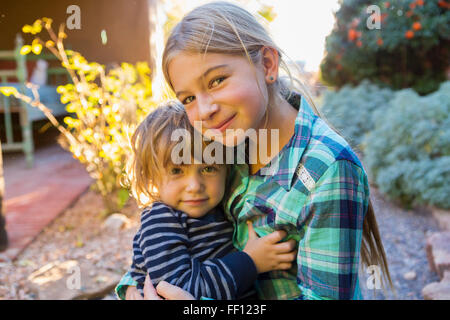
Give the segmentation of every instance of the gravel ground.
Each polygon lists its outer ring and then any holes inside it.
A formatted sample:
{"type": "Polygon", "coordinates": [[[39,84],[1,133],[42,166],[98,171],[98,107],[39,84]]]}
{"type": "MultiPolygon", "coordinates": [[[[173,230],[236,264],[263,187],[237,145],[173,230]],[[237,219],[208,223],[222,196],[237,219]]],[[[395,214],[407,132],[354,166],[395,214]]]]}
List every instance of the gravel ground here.
{"type": "Polygon", "coordinates": [[[368,300],[383,300],[387,299],[410,300],[424,300],[421,291],[428,283],[439,281],[437,274],[431,271],[428,265],[425,248],[427,235],[439,231],[437,222],[428,210],[424,209],[406,210],[388,201],[373,187],[371,187],[372,199],[380,232],[387,257],[389,265],[391,277],[398,295],[394,296],[391,291],[384,294],[382,290],[375,290],[375,296],[373,290],[369,290],[366,285],[369,274],[361,274],[360,283],[364,298],[368,300]],[[413,279],[408,280],[403,277],[409,272],[414,272],[417,276],[413,279]]]}

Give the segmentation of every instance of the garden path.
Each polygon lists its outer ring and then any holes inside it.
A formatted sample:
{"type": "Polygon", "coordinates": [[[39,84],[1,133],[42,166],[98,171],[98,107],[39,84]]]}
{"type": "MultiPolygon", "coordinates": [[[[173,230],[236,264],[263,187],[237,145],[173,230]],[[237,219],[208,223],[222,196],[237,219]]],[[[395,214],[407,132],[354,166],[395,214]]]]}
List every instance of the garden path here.
{"type": "Polygon", "coordinates": [[[68,152],[63,150],[58,144],[54,143],[35,150],[35,162],[33,168],[27,170],[24,156],[19,153],[4,155],[5,197],[4,201],[6,221],[6,228],[8,233],[9,245],[8,249],[0,254],[0,260],[13,260],[39,234],[42,229],[67,208],[88,188],[92,181],[83,166],[68,152]]]}
{"type": "Polygon", "coordinates": [[[371,196],[381,236],[389,265],[392,280],[397,292],[397,297],[390,292],[383,294],[383,290],[375,290],[375,296],[372,290],[368,290],[367,281],[370,274],[361,274],[360,283],[364,298],[370,300],[398,299],[401,300],[420,300],[424,299],[421,290],[428,284],[434,282],[439,282],[439,278],[437,274],[431,271],[428,262],[426,252],[426,239],[429,234],[440,231],[438,223],[432,215],[427,209],[420,209],[408,210],[397,205],[387,199],[375,188],[371,186],[371,196]]]}

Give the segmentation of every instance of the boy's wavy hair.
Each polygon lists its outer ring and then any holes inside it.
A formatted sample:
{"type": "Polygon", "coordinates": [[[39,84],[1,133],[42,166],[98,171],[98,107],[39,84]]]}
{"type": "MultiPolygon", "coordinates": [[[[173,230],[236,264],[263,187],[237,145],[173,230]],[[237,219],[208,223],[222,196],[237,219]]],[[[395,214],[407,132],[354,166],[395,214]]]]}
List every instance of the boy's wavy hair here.
{"type": "MultiPolygon", "coordinates": [[[[159,199],[158,192],[156,187],[162,178],[161,172],[172,162],[172,151],[176,145],[180,144],[179,140],[172,141],[172,134],[176,129],[181,129],[190,134],[191,141],[183,140],[180,142],[190,143],[190,149],[191,155],[194,155],[194,129],[190,123],[184,107],[179,101],[173,100],[164,103],[151,112],[139,125],[133,135],[131,141],[132,154],[126,166],[126,175],[124,181],[124,185],[130,189],[133,196],[137,201],[140,207],[144,207],[159,199]]],[[[206,146],[206,142],[202,141],[202,146],[206,146]]]]}
{"type": "MultiPolygon", "coordinates": [[[[316,114],[326,121],[316,108],[306,85],[292,75],[293,71],[302,74],[297,65],[291,60],[289,65],[286,60],[287,55],[275,44],[265,26],[249,12],[237,5],[226,2],[218,1],[199,6],[191,11],[174,27],[169,36],[163,53],[162,64],[163,73],[168,84],[173,89],[168,72],[168,67],[173,58],[181,52],[199,54],[214,53],[227,54],[247,57],[250,63],[255,65],[261,61],[261,50],[264,46],[276,49],[279,55],[279,67],[287,73],[287,77],[279,78],[272,84],[268,85],[269,103],[273,103],[277,99],[289,99],[292,92],[298,92],[304,97],[314,110],[316,114]]],[[[361,250],[362,261],[365,266],[378,265],[383,272],[385,281],[395,291],[390,275],[387,261],[371,201],[370,200],[363,224],[363,236],[361,250]]]]}

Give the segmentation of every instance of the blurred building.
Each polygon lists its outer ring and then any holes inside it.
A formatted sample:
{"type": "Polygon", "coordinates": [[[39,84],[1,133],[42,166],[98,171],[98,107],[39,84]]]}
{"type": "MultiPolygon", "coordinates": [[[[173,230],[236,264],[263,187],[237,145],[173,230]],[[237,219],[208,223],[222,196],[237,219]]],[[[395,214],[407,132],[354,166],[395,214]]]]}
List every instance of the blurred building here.
{"type": "MultiPolygon", "coordinates": [[[[65,23],[71,14],[67,12],[67,8],[72,5],[76,5],[80,7],[81,29],[65,30],[68,36],[65,42],[70,48],[81,53],[89,61],[94,61],[104,64],[127,62],[134,63],[138,61],[152,61],[150,45],[151,25],[150,20],[152,8],[158,0],[60,0],[18,0],[14,1],[2,0],[0,8],[0,50],[10,50],[14,48],[14,40],[17,33],[21,33],[22,25],[31,24],[38,18],[47,17],[53,19],[53,27],[56,31],[61,23],[65,23]],[[106,31],[107,40],[106,44],[102,44],[101,31],[106,31]]],[[[31,34],[22,34],[26,43],[31,42],[31,34]]]]}
{"type": "MultiPolygon", "coordinates": [[[[31,25],[38,19],[45,17],[53,19],[52,28],[57,35],[61,24],[65,24],[64,32],[68,35],[64,42],[65,48],[80,52],[88,61],[101,63],[108,68],[124,62],[135,64],[140,61],[148,62],[152,70],[155,70],[156,51],[157,42],[156,31],[161,29],[157,13],[161,0],[14,0],[1,0],[0,15],[0,82],[14,85],[19,82],[25,68],[28,82],[36,75],[35,79],[40,79],[40,99],[56,115],[62,116],[66,114],[64,105],[60,103],[59,96],[56,92],[56,86],[67,82],[69,80],[54,81],[58,77],[45,71],[61,67],[61,62],[45,56],[46,61],[38,61],[33,53],[27,54],[25,63],[10,54],[16,48],[16,38],[19,34],[25,44],[30,44],[36,35],[21,32],[24,25],[31,25]]],[[[3,144],[3,151],[25,151],[30,164],[33,145],[30,141],[43,141],[40,133],[47,131],[48,121],[42,112],[32,109],[39,116],[31,116],[30,110],[24,112],[18,102],[13,99],[7,100],[0,94],[0,138],[3,144]]],[[[44,27],[38,37],[45,42],[50,39],[47,31],[44,27]]]]}

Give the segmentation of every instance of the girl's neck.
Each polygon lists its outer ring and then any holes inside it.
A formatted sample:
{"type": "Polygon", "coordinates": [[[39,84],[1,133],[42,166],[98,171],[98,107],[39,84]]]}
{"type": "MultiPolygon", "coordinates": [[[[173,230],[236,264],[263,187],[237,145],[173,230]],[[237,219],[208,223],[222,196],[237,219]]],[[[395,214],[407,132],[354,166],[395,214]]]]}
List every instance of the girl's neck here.
{"type": "Polygon", "coordinates": [[[295,129],[295,121],[298,111],[293,107],[284,99],[278,97],[273,104],[272,102],[268,107],[268,117],[266,125],[262,123],[259,129],[267,129],[267,139],[261,139],[259,130],[257,130],[258,140],[256,151],[259,154],[256,156],[257,162],[256,164],[250,164],[250,173],[254,174],[261,168],[268,164],[269,160],[275,157],[288,142],[294,133],[295,129]],[[259,156],[260,143],[267,144],[267,151],[266,153],[269,157],[269,159],[261,159],[259,156]],[[278,143],[273,146],[271,136],[273,134],[272,130],[278,130],[278,143]]]}

